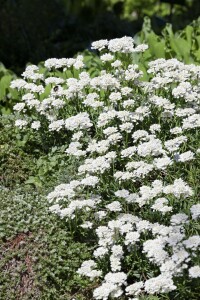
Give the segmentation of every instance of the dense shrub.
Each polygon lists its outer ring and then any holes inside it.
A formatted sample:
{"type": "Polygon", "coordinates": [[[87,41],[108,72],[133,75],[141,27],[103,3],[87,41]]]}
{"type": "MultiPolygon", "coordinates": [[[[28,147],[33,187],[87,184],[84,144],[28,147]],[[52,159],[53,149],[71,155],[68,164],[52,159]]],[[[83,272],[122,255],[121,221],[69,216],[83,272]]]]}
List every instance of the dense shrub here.
{"type": "Polygon", "coordinates": [[[22,75],[23,79],[14,80],[10,85],[22,94],[22,101],[14,106],[16,118],[15,125],[24,134],[30,131],[41,139],[45,132],[46,139],[65,145],[68,162],[72,165],[77,162],[76,176],[71,180],[57,186],[47,197],[52,206],[48,209],[67,221],[75,239],[85,235],[94,243],[93,253],[78,270],[78,274],[90,278],[94,283],[94,299],[104,300],[113,298],[126,299],[197,299],[199,292],[198,278],[200,277],[200,267],[198,263],[198,247],[200,243],[197,223],[200,213],[198,201],[199,189],[198,183],[199,173],[199,99],[199,82],[200,66],[186,65],[175,59],[160,59],[149,62],[146,74],[141,71],[139,66],[132,60],[144,56],[148,46],[144,44],[135,47],[132,37],[125,37],[120,39],[96,41],[92,44],[92,48],[100,51],[100,62],[95,73],[88,72],[81,54],[73,59],[49,59],[45,61],[43,69],[33,65],[28,66],[22,75]]]}

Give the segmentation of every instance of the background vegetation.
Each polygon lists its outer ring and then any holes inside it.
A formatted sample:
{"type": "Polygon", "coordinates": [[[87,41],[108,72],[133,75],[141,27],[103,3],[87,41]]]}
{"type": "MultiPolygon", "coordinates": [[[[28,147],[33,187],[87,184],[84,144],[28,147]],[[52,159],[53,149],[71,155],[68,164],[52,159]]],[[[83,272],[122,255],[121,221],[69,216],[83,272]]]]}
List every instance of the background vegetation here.
{"type": "Polygon", "coordinates": [[[26,63],[30,62],[36,64],[50,57],[71,57],[76,53],[90,47],[92,41],[107,38],[109,39],[128,35],[132,36],[141,30],[144,15],[151,16],[154,31],[160,32],[167,22],[171,22],[174,29],[176,30],[184,27],[199,16],[200,8],[200,4],[198,0],[166,0],[166,1],[175,3],[172,14],[170,14],[170,4],[164,1],[152,0],[80,0],[76,1],[70,0],[34,0],[30,1],[22,0],[0,0],[0,59],[7,68],[11,69],[19,75],[25,67],[26,63]]]}

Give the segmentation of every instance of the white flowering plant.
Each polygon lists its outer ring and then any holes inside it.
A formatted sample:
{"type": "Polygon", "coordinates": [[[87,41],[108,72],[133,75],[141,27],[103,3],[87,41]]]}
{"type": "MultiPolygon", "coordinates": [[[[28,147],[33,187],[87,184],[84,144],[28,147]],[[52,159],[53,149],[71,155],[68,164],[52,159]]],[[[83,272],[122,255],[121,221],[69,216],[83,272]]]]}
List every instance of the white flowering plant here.
{"type": "Polygon", "coordinates": [[[199,292],[198,278],[200,277],[199,266],[199,250],[200,240],[197,223],[200,216],[200,208],[198,203],[199,191],[199,137],[200,116],[199,112],[200,94],[200,66],[186,65],[176,59],[158,59],[149,63],[146,77],[143,72],[142,61],[137,64],[133,60],[137,52],[141,59],[148,46],[144,44],[136,47],[131,36],[116,39],[95,41],[91,47],[99,53],[99,67],[94,74],[89,72],[83,56],[79,55],[75,58],[67,59],[49,59],[44,62],[45,69],[32,65],[28,66],[20,79],[14,80],[10,85],[22,94],[22,100],[14,106],[16,117],[15,125],[19,130],[40,133],[46,138],[56,136],[58,142],[66,146],[65,152],[69,163],[77,162],[76,178],[57,186],[46,197],[51,204],[50,211],[65,219],[76,236],[88,235],[95,240],[93,254],[90,260],[84,261],[77,271],[80,276],[85,276],[96,283],[92,297],[97,300],[118,299],[146,299],[153,294],[160,299],[197,299],[199,292]]]}

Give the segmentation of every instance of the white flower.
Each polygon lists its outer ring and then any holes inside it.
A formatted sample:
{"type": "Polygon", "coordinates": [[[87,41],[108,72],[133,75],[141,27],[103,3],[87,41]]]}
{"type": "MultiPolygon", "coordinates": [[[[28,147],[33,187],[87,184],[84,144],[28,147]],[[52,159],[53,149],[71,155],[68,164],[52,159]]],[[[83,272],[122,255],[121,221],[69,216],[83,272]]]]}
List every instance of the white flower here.
{"type": "Polygon", "coordinates": [[[51,84],[59,85],[60,84],[64,83],[64,79],[56,77],[49,77],[45,79],[45,83],[46,85],[51,84]]]}
{"type": "Polygon", "coordinates": [[[186,214],[182,213],[178,213],[178,214],[173,215],[170,220],[170,223],[173,225],[178,225],[188,223],[188,216],[186,214]]]}
{"type": "Polygon", "coordinates": [[[182,144],[187,141],[187,137],[185,136],[179,136],[179,137],[169,140],[166,141],[165,144],[166,149],[170,152],[173,152],[178,150],[181,145],[182,144]]]}
{"type": "Polygon", "coordinates": [[[104,49],[108,44],[108,40],[106,39],[102,40],[104,39],[97,41],[96,41],[92,43],[92,45],[91,49],[95,49],[100,51],[104,49]]]}
{"type": "Polygon", "coordinates": [[[135,283],[130,285],[127,287],[126,288],[126,294],[129,295],[139,295],[141,293],[144,286],[144,282],[140,281],[141,282],[135,282],[135,283]]]}
{"type": "Polygon", "coordinates": [[[151,228],[151,223],[149,221],[145,220],[142,220],[138,222],[137,221],[136,226],[137,230],[139,233],[144,231],[152,229],[151,228]]]}
{"type": "Polygon", "coordinates": [[[194,278],[199,278],[200,276],[200,266],[194,266],[190,268],[189,271],[189,277],[194,278]]]}
{"type": "Polygon", "coordinates": [[[50,211],[58,214],[60,211],[60,205],[58,204],[54,204],[56,205],[53,205],[50,207],[49,208],[50,211]]]}
{"type": "Polygon", "coordinates": [[[197,250],[200,244],[200,236],[198,235],[193,235],[195,236],[190,236],[189,239],[186,240],[182,243],[184,244],[186,248],[194,250],[197,250]]]}
{"type": "Polygon", "coordinates": [[[173,281],[170,277],[162,275],[160,275],[156,277],[150,279],[145,282],[145,291],[150,294],[163,293],[167,293],[176,289],[176,287],[173,282],[173,281]]]}
{"type": "Polygon", "coordinates": [[[134,52],[144,52],[150,47],[146,44],[141,44],[137,46],[134,50],[134,52]]]}
{"type": "Polygon", "coordinates": [[[126,122],[124,123],[119,126],[121,131],[124,132],[122,131],[129,133],[131,132],[134,126],[131,122],[126,122]]]}
{"type": "Polygon", "coordinates": [[[102,107],[104,106],[104,103],[101,101],[99,101],[99,95],[96,93],[89,93],[86,97],[86,98],[83,102],[84,105],[95,108],[102,107]]]}
{"type": "Polygon", "coordinates": [[[133,46],[134,41],[132,37],[121,37],[123,38],[118,38],[110,40],[108,44],[108,49],[112,52],[116,52],[129,53],[133,52],[134,47],[133,46]]]}
{"type": "Polygon", "coordinates": [[[175,197],[179,198],[181,197],[186,198],[193,195],[193,192],[191,188],[180,178],[181,179],[176,179],[174,182],[174,184],[164,187],[163,192],[166,194],[174,194],[175,197]]]}
{"type": "Polygon", "coordinates": [[[58,120],[53,122],[49,124],[49,130],[52,131],[59,131],[63,128],[64,124],[64,120],[62,119],[60,120],[58,120]]]}
{"type": "Polygon", "coordinates": [[[189,117],[184,119],[183,122],[182,128],[185,129],[191,129],[200,127],[200,114],[192,114],[194,115],[190,116],[189,117]]]}
{"type": "Polygon", "coordinates": [[[72,137],[72,141],[79,141],[79,139],[83,136],[83,132],[81,131],[77,131],[79,132],[74,133],[72,137]]]}
{"type": "Polygon", "coordinates": [[[150,126],[149,130],[153,133],[160,132],[161,130],[161,125],[159,124],[154,124],[150,126]]]}
{"type": "Polygon", "coordinates": [[[121,90],[121,94],[125,96],[131,95],[132,89],[133,88],[128,87],[127,85],[126,87],[122,87],[121,90]]]}
{"type": "Polygon", "coordinates": [[[63,58],[59,59],[55,58],[49,58],[51,59],[47,59],[44,64],[47,69],[51,70],[53,68],[57,69],[65,67],[69,67],[73,65],[75,61],[75,59],[69,58],[71,59],[63,58]]]}
{"type": "Polygon", "coordinates": [[[150,156],[157,156],[161,154],[163,154],[162,144],[160,140],[158,139],[152,139],[148,142],[143,143],[138,146],[137,151],[138,155],[142,157],[150,156]]]}
{"type": "Polygon", "coordinates": [[[101,276],[102,272],[94,269],[98,266],[97,265],[93,260],[87,260],[89,261],[84,261],[81,266],[78,270],[77,272],[78,274],[83,275],[88,277],[92,280],[97,277],[101,276]]]}
{"type": "Polygon", "coordinates": [[[152,209],[158,211],[162,212],[164,214],[167,212],[172,211],[173,208],[170,206],[168,206],[168,200],[165,198],[159,198],[153,203],[155,204],[151,206],[152,209]]]}
{"type": "Polygon", "coordinates": [[[83,56],[82,55],[78,55],[76,58],[74,64],[73,62],[73,67],[78,70],[84,67],[83,58],[83,56]]]}
{"type": "Polygon", "coordinates": [[[126,199],[129,195],[130,194],[128,190],[122,189],[124,190],[119,190],[115,192],[115,196],[121,198],[125,198],[126,199]]]}
{"type": "Polygon", "coordinates": [[[40,121],[35,121],[31,124],[31,128],[37,130],[41,127],[41,125],[40,121]]]}
{"type": "Polygon", "coordinates": [[[128,232],[126,235],[125,240],[125,245],[134,245],[138,240],[139,242],[140,234],[136,231],[130,231],[132,232],[128,232]]]}
{"type": "Polygon", "coordinates": [[[112,92],[109,97],[110,101],[114,103],[117,101],[121,100],[122,98],[121,93],[119,92],[112,92]]]}
{"type": "Polygon", "coordinates": [[[90,186],[95,187],[99,181],[99,178],[95,176],[89,176],[85,177],[85,178],[81,180],[81,184],[85,186],[90,186]]]}
{"type": "Polygon", "coordinates": [[[147,139],[149,135],[147,131],[143,130],[138,130],[134,132],[132,136],[132,137],[136,143],[138,140],[145,140],[147,139]]]}
{"type": "Polygon", "coordinates": [[[127,275],[123,272],[118,272],[114,273],[110,272],[111,273],[107,273],[104,278],[106,282],[119,285],[121,286],[122,285],[126,285],[127,275]]]}
{"type": "Polygon", "coordinates": [[[41,85],[37,85],[33,83],[26,83],[26,85],[22,88],[24,88],[29,91],[33,93],[37,93],[40,94],[44,93],[44,87],[41,85]]]}
{"type": "Polygon", "coordinates": [[[54,99],[56,100],[53,100],[51,104],[53,105],[51,106],[57,109],[63,108],[65,104],[65,102],[64,101],[59,99],[54,99]]]}
{"type": "Polygon", "coordinates": [[[112,253],[110,257],[110,261],[111,267],[112,272],[120,271],[121,269],[121,260],[123,257],[123,253],[124,255],[123,251],[122,246],[118,245],[116,245],[112,246],[112,250],[111,248],[112,253]]]}
{"type": "Polygon", "coordinates": [[[175,127],[171,129],[170,128],[170,133],[173,134],[177,135],[175,134],[181,134],[182,132],[182,128],[180,127],[175,127]]]}
{"type": "Polygon", "coordinates": [[[185,152],[181,154],[175,154],[175,160],[178,162],[184,162],[189,161],[194,159],[194,153],[192,151],[188,151],[186,152],[185,152]]]}
{"type": "Polygon", "coordinates": [[[105,211],[99,211],[95,213],[95,218],[101,220],[105,218],[107,214],[107,212],[105,211]]]}
{"type": "Polygon", "coordinates": [[[195,204],[197,205],[193,205],[190,209],[192,215],[192,219],[196,220],[197,219],[200,217],[200,204],[195,204]]]}
{"type": "Polygon", "coordinates": [[[161,265],[168,257],[168,252],[163,249],[165,245],[164,242],[161,238],[155,238],[157,239],[148,240],[143,243],[143,252],[146,253],[149,260],[153,262],[157,265],[161,265]]]}
{"type": "Polygon", "coordinates": [[[23,88],[24,88],[27,83],[25,80],[21,79],[16,79],[12,81],[10,86],[12,89],[17,88],[19,90],[23,88]]]}
{"type": "Polygon", "coordinates": [[[117,212],[122,210],[122,208],[120,202],[116,201],[113,201],[113,202],[107,205],[106,204],[106,208],[110,210],[110,211],[117,212]]]}
{"type": "Polygon", "coordinates": [[[14,105],[13,110],[18,111],[18,112],[23,111],[25,107],[25,103],[16,103],[18,104],[14,105]]]}
{"type": "Polygon", "coordinates": [[[65,128],[71,131],[74,131],[76,129],[87,129],[91,127],[92,125],[91,120],[90,122],[89,114],[85,112],[81,113],[80,113],[74,116],[70,117],[65,120],[65,128]]]}
{"type": "Polygon", "coordinates": [[[87,228],[91,229],[93,227],[93,223],[88,221],[84,223],[79,226],[83,228],[85,229],[89,229],[87,228]]]}
{"type": "Polygon", "coordinates": [[[81,156],[85,156],[86,152],[87,151],[81,150],[82,146],[82,144],[81,143],[77,141],[78,142],[71,142],[69,145],[68,150],[67,148],[65,152],[69,155],[80,157],[81,156]]]}
{"type": "Polygon", "coordinates": [[[123,63],[119,60],[115,60],[112,64],[111,62],[111,66],[115,68],[119,68],[122,64],[123,63]]]}
{"type": "Polygon", "coordinates": [[[167,156],[165,156],[161,158],[155,158],[153,161],[153,163],[157,169],[164,170],[170,165],[172,165],[173,161],[167,156]]]}
{"type": "Polygon", "coordinates": [[[136,146],[132,146],[130,147],[129,147],[121,151],[121,156],[122,158],[126,157],[130,157],[129,158],[135,155],[136,151],[137,151],[137,147],[136,146]]]}
{"type": "Polygon", "coordinates": [[[114,56],[109,53],[105,54],[104,54],[100,56],[100,58],[103,62],[107,62],[113,60],[114,58],[114,56]]]}
{"type": "Polygon", "coordinates": [[[124,101],[122,105],[123,105],[124,109],[125,108],[131,107],[135,105],[135,100],[129,99],[125,101],[124,101]]]}
{"type": "Polygon", "coordinates": [[[22,129],[27,126],[28,122],[25,120],[19,119],[15,121],[15,126],[20,128],[21,129],[22,129]]]}
{"type": "Polygon", "coordinates": [[[108,253],[108,249],[104,247],[98,247],[93,253],[94,257],[99,258],[103,257],[108,253]]]}
{"type": "Polygon", "coordinates": [[[119,287],[115,284],[113,284],[109,282],[104,282],[102,285],[94,290],[93,295],[94,299],[101,300],[108,300],[109,296],[109,295],[117,293],[116,294],[117,297],[121,296],[123,292],[120,287],[119,287]]]}

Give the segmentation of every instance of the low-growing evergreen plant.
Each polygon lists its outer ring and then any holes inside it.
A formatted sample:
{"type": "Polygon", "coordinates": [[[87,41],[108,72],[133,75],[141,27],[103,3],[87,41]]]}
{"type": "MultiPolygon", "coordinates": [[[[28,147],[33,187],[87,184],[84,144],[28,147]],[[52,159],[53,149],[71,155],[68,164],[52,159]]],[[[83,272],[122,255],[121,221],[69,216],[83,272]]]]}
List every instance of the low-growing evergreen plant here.
{"type": "Polygon", "coordinates": [[[16,118],[15,125],[23,133],[30,131],[37,136],[40,141],[50,145],[64,145],[68,164],[76,164],[76,173],[73,178],[57,186],[48,194],[47,199],[51,205],[49,210],[62,218],[74,239],[81,240],[84,236],[89,243],[93,242],[93,251],[89,258],[77,269],[78,276],[88,277],[94,284],[93,299],[101,300],[114,299],[197,299],[200,291],[198,282],[200,275],[198,250],[200,243],[197,222],[200,215],[199,192],[199,136],[200,116],[199,112],[200,90],[200,67],[196,65],[186,65],[174,58],[167,60],[162,58],[149,62],[146,74],[140,68],[140,59],[148,48],[146,44],[135,46],[134,41],[130,36],[117,39],[95,41],[91,47],[100,52],[100,62],[95,74],[88,71],[83,56],[79,55],[75,58],[65,59],[47,59],[42,68],[32,65],[28,66],[20,79],[12,81],[11,87],[21,93],[21,101],[14,106],[16,118]],[[138,65],[132,58],[138,55],[138,65]]]}

